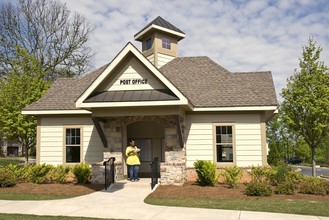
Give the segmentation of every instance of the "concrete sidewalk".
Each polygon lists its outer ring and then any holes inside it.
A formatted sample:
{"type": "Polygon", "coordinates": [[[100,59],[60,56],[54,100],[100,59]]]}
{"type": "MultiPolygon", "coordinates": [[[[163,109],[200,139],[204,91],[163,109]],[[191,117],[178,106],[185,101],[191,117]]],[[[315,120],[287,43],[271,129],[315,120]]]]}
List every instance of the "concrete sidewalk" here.
{"type": "Polygon", "coordinates": [[[329,217],[324,217],[297,215],[269,213],[242,211],[219,210],[215,209],[187,208],[174,207],[156,206],[145,204],[143,201],[146,196],[152,192],[149,185],[149,179],[133,183],[125,181],[121,181],[116,183],[107,190],[100,191],[87,195],[69,199],[40,201],[14,201],[0,200],[0,213],[14,213],[38,215],[65,216],[74,216],[104,218],[147,220],[162,220],[166,219],[175,220],[187,219],[191,220],[210,219],[237,220],[279,220],[283,219],[288,220],[329,220],[329,217]]]}

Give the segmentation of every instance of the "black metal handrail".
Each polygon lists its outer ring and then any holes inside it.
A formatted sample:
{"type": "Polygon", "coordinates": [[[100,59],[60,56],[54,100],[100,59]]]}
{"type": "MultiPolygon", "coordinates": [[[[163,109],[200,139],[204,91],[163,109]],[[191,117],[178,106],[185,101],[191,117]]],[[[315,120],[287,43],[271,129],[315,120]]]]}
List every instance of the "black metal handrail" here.
{"type": "Polygon", "coordinates": [[[115,168],[114,163],[115,159],[116,158],[112,157],[107,160],[109,161],[104,161],[103,164],[105,167],[105,190],[113,183],[115,182],[115,168]]]}
{"type": "Polygon", "coordinates": [[[155,157],[151,163],[150,162],[151,168],[151,188],[152,190],[157,183],[158,185],[159,171],[159,164],[158,157],[155,157]]]}

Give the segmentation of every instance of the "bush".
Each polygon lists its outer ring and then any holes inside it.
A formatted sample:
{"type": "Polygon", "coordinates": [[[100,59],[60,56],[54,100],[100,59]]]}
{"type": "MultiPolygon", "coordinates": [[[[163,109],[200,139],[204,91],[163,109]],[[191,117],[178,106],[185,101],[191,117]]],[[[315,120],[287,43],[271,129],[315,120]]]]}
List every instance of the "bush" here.
{"type": "Polygon", "coordinates": [[[50,172],[53,168],[53,166],[48,164],[38,164],[40,165],[35,165],[29,166],[30,168],[31,169],[27,168],[29,175],[28,179],[32,182],[35,183],[47,183],[51,182],[51,172],[50,172]]]}
{"type": "Polygon", "coordinates": [[[294,183],[290,181],[286,180],[287,181],[280,182],[277,186],[275,190],[275,193],[278,194],[292,195],[295,194],[295,190],[297,189],[297,185],[294,183]]]}
{"type": "Polygon", "coordinates": [[[272,195],[272,191],[271,186],[265,183],[265,182],[256,181],[252,181],[248,183],[246,183],[246,185],[245,194],[249,196],[270,196],[272,195]]]}
{"type": "Polygon", "coordinates": [[[227,167],[219,174],[224,177],[224,182],[228,184],[231,188],[237,188],[237,187],[242,175],[242,169],[237,167],[227,167]]]}
{"type": "Polygon", "coordinates": [[[17,181],[23,181],[25,180],[23,168],[15,164],[9,164],[5,166],[4,171],[11,174],[11,175],[15,177],[17,181]]]}
{"type": "Polygon", "coordinates": [[[57,166],[53,168],[51,175],[52,179],[57,182],[60,183],[65,183],[69,173],[70,169],[70,167],[68,166],[57,165],[57,166]]]}
{"type": "Polygon", "coordinates": [[[1,168],[0,171],[0,187],[12,187],[16,185],[17,183],[17,178],[12,173],[6,172],[7,171],[3,168],[1,168]]]}
{"type": "Polygon", "coordinates": [[[275,170],[274,170],[270,168],[259,166],[261,167],[252,167],[251,172],[250,170],[250,174],[251,176],[253,181],[264,183],[269,183],[273,178],[274,173],[275,175],[275,170]]]}
{"type": "Polygon", "coordinates": [[[216,175],[216,173],[217,165],[211,161],[197,160],[198,161],[194,162],[194,166],[196,170],[197,176],[197,181],[199,185],[204,186],[214,186],[219,176],[220,175],[216,175]]]}
{"type": "Polygon", "coordinates": [[[277,167],[275,167],[275,168],[271,176],[270,175],[271,181],[274,185],[277,185],[285,181],[285,177],[289,172],[290,170],[288,166],[284,163],[279,163],[277,167]]]}
{"type": "Polygon", "coordinates": [[[90,182],[91,174],[91,169],[89,165],[85,163],[78,163],[80,164],[76,164],[73,168],[72,171],[76,178],[78,183],[88,183],[90,182]]]}
{"type": "Polygon", "coordinates": [[[300,189],[300,193],[306,194],[325,195],[328,193],[328,186],[325,180],[315,177],[304,177],[304,179],[302,181],[300,189]]]}

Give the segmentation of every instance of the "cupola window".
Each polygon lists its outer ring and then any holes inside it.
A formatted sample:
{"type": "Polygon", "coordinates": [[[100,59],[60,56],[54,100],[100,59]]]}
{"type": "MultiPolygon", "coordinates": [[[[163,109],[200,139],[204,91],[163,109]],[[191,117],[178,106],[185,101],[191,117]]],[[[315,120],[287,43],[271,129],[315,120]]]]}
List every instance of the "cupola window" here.
{"type": "Polygon", "coordinates": [[[146,50],[147,50],[151,49],[152,45],[152,39],[150,38],[146,40],[146,50]]]}
{"type": "Polygon", "coordinates": [[[169,49],[170,51],[171,47],[171,40],[167,38],[162,38],[162,48],[169,49]]]}

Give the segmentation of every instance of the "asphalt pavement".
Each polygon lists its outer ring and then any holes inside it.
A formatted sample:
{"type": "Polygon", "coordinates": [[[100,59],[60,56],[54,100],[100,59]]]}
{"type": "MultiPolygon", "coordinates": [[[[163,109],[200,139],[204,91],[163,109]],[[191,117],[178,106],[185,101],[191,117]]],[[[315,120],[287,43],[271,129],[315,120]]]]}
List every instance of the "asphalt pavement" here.
{"type": "MultiPolygon", "coordinates": [[[[308,176],[312,176],[312,167],[303,166],[295,165],[293,166],[296,167],[300,169],[301,170],[301,174],[308,176]]],[[[317,167],[316,170],[316,174],[318,177],[321,176],[329,176],[329,168],[325,167],[317,167]]]]}

